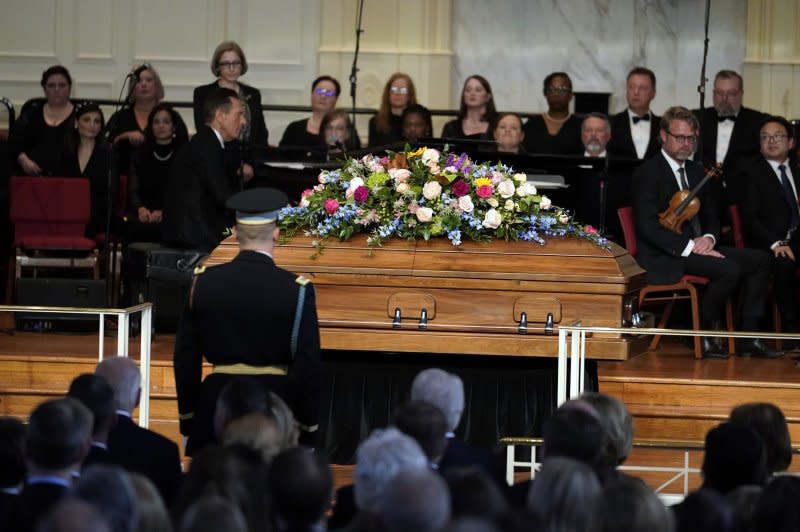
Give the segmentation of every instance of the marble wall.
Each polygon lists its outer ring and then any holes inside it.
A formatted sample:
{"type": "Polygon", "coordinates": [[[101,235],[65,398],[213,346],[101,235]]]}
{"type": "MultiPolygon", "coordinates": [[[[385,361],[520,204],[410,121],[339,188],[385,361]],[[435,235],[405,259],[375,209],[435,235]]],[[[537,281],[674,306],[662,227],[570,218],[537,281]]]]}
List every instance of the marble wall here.
{"type": "MultiPolygon", "coordinates": [[[[625,108],[625,77],[630,68],[641,64],[651,68],[657,75],[657,96],[651,107],[658,114],[671,105],[680,104],[693,108],[699,105],[698,85],[703,52],[705,2],[701,0],[507,0],[492,2],[481,0],[455,0],[453,30],[454,72],[453,103],[457,104],[463,80],[472,73],[482,74],[491,82],[498,109],[536,112],[547,109],[542,92],[542,80],[549,72],[562,70],[570,73],[575,91],[612,93],[609,111],[616,112],[625,108]]],[[[741,72],[745,56],[747,0],[716,0],[711,3],[707,76],[713,81],[713,74],[724,67],[741,72]]],[[[711,105],[711,83],[707,84],[706,105],[711,105]]]]}

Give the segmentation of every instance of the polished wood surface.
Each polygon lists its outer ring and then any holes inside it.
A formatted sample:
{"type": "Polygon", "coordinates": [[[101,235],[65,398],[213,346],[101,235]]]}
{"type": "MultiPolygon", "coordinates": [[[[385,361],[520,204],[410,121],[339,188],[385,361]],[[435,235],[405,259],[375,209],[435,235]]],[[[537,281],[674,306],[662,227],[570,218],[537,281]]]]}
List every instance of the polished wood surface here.
{"type": "MultiPolygon", "coordinates": [[[[557,326],[580,319],[587,325],[619,327],[624,321],[625,305],[631,305],[644,281],[644,273],[622,247],[614,245],[608,250],[578,239],[551,239],[545,246],[523,242],[496,241],[488,243],[466,242],[455,248],[445,238],[426,241],[391,240],[378,249],[368,247],[364,236],[326,243],[323,252],[315,257],[311,238],[298,235],[274,250],[276,264],[311,279],[315,284],[323,348],[337,349],[555,357],[557,353],[557,326]],[[521,313],[526,314],[527,330],[520,335],[521,313]],[[420,324],[423,308],[426,312],[424,327],[420,324]],[[546,328],[549,313],[554,327],[546,328]]],[[[644,350],[645,341],[614,334],[596,334],[587,341],[587,357],[623,360],[644,350]]],[[[232,237],[224,241],[205,262],[208,267],[229,261],[238,253],[238,243],[232,237]]]]}

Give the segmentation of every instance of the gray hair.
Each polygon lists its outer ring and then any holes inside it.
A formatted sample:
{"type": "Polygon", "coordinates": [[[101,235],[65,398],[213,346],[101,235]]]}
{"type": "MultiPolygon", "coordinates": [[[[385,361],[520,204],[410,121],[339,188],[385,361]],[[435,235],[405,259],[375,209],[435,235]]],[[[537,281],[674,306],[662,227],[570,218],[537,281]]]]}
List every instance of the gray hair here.
{"type": "Polygon", "coordinates": [[[590,522],[591,508],[601,491],[601,487],[594,469],[583,463],[566,457],[552,457],[544,462],[540,473],[536,474],[536,479],[528,493],[526,502],[527,508],[531,513],[538,517],[540,522],[551,524],[550,530],[586,530],[590,522]]]}
{"type": "Polygon", "coordinates": [[[138,405],[141,387],[141,376],[139,368],[135,362],[127,357],[114,356],[106,358],[97,365],[95,373],[105,378],[111,386],[114,391],[114,397],[117,409],[130,412],[138,405]]]}
{"type": "Polygon", "coordinates": [[[599,119],[604,121],[606,130],[609,134],[611,131],[611,126],[609,118],[605,113],[599,112],[592,112],[585,115],[581,123],[581,131],[584,131],[584,126],[587,120],[591,118],[599,119]]]}
{"type": "Polygon", "coordinates": [[[387,485],[381,503],[381,513],[382,523],[388,532],[401,532],[412,530],[419,532],[432,532],[441,530],[449,522],[451,514],[451,502],[447,485],[440,475],[428,469],[400,471],[387,485]]]}
{"type": "Polygon", "coordinates": [[[600,392],[588,392],[581,395],[581,398],[593,406],[598,414],[601,422],[607,433],[608,437],[611,457],[614,461],[612,465],[616,466],[624,462],[630,454],[633,445],[634,427],[633,418],[622,401],[615,397],[600,392]]]}
{"type": "Polygon", "coordinates": [[[356,505],[360,510],[374,513],[378,513],[385,488],[389,481],[402,470],[422,470],[428,468],[428,460],[417,442],[393,427],[373,431],[359,446],[356,452],[356,464],[354,472],[354,492],[356,505]]]}
{"type": "Polygon", "coordinates": [[[445,415],[449,431],[454,431],[459,424],[464,408],[464,386],[460,377],[438,368],[430,368],[419,372],[412,382],[411,395],[411,401],[425,401],[439,408],[445,415]]]}
{"type": "Polygon", "coordinates": [[[95,506],[107,520],[111,526],[112,532],[130,532],[138,529],[136,506],[136,497],[133,484],[127,474],[121,467],[98,464],[90,466],[82,472],[81,476],[72,489],[72,494],[78,498],[95,506]]]}

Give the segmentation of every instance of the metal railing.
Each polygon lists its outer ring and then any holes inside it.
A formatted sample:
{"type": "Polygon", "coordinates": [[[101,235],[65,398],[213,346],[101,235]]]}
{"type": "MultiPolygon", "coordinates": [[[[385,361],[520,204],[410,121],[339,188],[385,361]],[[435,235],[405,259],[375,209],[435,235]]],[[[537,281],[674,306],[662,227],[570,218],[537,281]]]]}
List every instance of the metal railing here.
{"type": "Polygon", "coordinates": [[[106,316],[117,316],[117,356],[129,357],[130,315],[141,312],[140,333],[140,356],[141,394],[139,408],[139,425],[145,428],[149,427],[151,339],[151,332],[153,304],[148,302],[122,309],[116,308],[92,308],[70,307],[34,306],[0,305],[0,312],[9,312],[13,313],[30,312],[43,314],[97,315],[99,320],[98,341],[98,361],[104,360],[105,320],[106,316]]]}

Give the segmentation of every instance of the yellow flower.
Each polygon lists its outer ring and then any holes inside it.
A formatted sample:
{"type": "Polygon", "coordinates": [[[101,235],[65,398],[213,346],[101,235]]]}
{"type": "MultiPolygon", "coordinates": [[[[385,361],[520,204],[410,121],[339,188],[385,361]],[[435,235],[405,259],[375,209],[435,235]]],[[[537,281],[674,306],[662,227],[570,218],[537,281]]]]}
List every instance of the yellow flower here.
{"type": "Polygon", "coordinates": [[[475,180],[475,186],[478,187],[492,184],[492,180],[489,178],[479,178],[475,180]]]}
{"type": "Polygon", "coordinates": [[[407,158],[410,159],[415,157],[419,157],[424,152],[426,148],[425,147],[421,147],[416,150],[412,152],[407,153],[407,158]]]}

